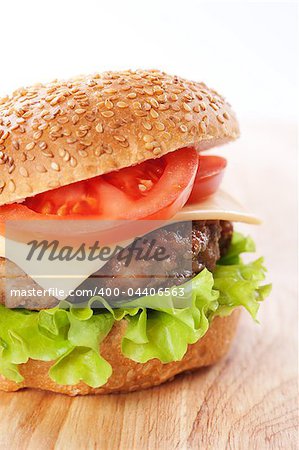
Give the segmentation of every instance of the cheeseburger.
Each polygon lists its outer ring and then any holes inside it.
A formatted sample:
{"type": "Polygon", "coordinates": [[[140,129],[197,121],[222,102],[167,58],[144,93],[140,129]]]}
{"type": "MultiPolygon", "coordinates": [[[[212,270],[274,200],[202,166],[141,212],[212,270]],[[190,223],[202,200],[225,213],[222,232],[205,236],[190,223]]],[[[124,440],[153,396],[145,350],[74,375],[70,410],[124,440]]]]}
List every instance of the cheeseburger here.
{"type": "Polygon", "coordinates": [[[242,208],[233,197],[219,188],[226,166],[224,157],[208,155],[205,150],[235,140],[239,135],[239,126],[234,112],[222,96],[202,83],[190,81],[155,70],[138,70],[98,74],[22,88],[0,102],[0,390],[10,392],[29,387],[71,395],[98,394],[133,391],[158,385],[182,372],[213,364],[227,353],[235,332],[240,312],[244,308],[255,320],[260,302],[269,294],[270,286],[263,283],[265,272],[262,258],[245,263],[240,254],[255,251],[253,241],[236,231],[234,222],[260,223],[256,217],[242,208]],[[38,275],[42,251],[56,266],[55,286],[49,277],[38,275]],[[49,241],[27,240],[28,226],[48,224],[49,241]],[[77,275],[63,274],[67,259],[71,260],[77,275]],[[38,262],[32,270],[28,261],[34,253],[38,262]],[[84,227],[84,241],[80,247],[76,240],[84,227]],[[113,245],[113,251],[101,249],[99,243],[113,245]],[[75,243],[66,246],[65,240],[74,238],[75,243]],[[102,259],[93,257],[96,251],[102,252],[102,259]],[[61,293],[62,282],[69,288],[61,293]]]}

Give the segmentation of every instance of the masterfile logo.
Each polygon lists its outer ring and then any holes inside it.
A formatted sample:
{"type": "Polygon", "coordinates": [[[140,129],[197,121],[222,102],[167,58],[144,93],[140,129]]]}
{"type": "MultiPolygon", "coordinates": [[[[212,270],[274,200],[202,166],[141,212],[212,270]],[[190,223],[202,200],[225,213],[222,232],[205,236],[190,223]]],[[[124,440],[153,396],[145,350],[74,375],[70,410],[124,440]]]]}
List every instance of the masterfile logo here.
{"type": "Polygon", "coordinates": [[[50,306],[55,306],[60,301],[66,301],[76,307],[80,307],[93,298],[98,297],[110,303],[111,307],[118,307],[133,300],[148,298],[149,307],[152,295],[168,295],[176,298],[179,307],[186,305],[185,301],[192,297],[181,289],[180,285],[192,279],[192,223],[164,221],[125,221],[91,221],[74,221],[68,221],[57,230],[53,226],[53,220],[37,222],[25,221],[20,223],[8,222],[6,228],[6,307],[25,307],[34,298],[33,307],[41,306],[46,297],[51,299],[50,306]]]}

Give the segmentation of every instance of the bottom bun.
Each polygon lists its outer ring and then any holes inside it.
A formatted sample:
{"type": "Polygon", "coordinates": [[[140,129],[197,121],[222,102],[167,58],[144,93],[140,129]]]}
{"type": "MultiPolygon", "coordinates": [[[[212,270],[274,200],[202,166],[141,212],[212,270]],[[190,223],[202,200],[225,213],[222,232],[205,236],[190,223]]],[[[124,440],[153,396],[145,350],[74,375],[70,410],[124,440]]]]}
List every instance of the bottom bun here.
{"type": "Polygon", "coordinates": [[[152,387],[171,379],[176,375],[187,370],[193,370],[213,364],[227,353],[235,333],[240,311],[236,310],[230,316],[221,318],[216,317],[204,337],[194,344],[189,346],[184,358],[180,361],[164,364],[155,358],[143,364],[135,362],[123,356],[121,349],[121,341],[126,325],[125,319],[116,324],[101,345],[101,355],[111,364],[113,372],[106,384],[99,388],[92,388],[81,382],[75,386],[59,385],[49,378],[48,372],[53,362],[46,362],[31,360],[20,366],[20,371],[25,380],[21,383],[17,383],[7,380],[0,375],[0,390],[11,392],[26,388],[32,388],[66,394],[71,396],[93,394],[104,394],[122,392],[128,392],[152,387]]]}

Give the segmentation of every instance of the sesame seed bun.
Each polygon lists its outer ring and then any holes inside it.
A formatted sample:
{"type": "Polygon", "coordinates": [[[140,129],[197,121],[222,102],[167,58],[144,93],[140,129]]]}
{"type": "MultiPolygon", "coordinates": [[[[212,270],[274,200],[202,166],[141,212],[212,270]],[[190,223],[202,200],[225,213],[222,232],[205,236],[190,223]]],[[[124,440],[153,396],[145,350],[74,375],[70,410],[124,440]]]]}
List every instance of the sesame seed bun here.
{"type": "Polygon", "coordinates": [[[0,205],[14,202],[39,193],[72,183],[136,164],[148,159],[156,158],[185,146],[194,145],[201,150],[235,139],[239,134],[238,123],[230,106],[222,97],[202,83],[189,81],[157,71],[134,71],[112,72],[80,77],[65,81],[54,81],[48,84],[40,84],[15,91],[12,96],[0,100],[0,205]]]}
{"type": "Polygon", "coordinates": [[[137,363],[124,357],[121,351],[121,341],[127,322],[123,320],[115,324],[112,330],[101,345],[101,355],[111,364],[113,372],[107,383],[101,388],[93,389],[82,382],[75,386],[66,386],[58,385],[49,378],[48,373],[52,363],[32,360],[21,366],[21,372],[24,378],[23,382],[18,384],[7,380],[0,375],[0,390],[9,392],[27,388],[33,388],[65,394],[72,396],[92,394],[104,394],[122,392],[128,392],[153,387],[173,378],[177,374],[189,370],[193,370],[215,363],[228,352],[235,333],[240,312],[236,310],[230,316],[221,318],[215,317],[206,335],[195,344],[189,346],[187,352],[181,361],[163,364],[157,359],[151,360],[144,364],[137,363]]]}

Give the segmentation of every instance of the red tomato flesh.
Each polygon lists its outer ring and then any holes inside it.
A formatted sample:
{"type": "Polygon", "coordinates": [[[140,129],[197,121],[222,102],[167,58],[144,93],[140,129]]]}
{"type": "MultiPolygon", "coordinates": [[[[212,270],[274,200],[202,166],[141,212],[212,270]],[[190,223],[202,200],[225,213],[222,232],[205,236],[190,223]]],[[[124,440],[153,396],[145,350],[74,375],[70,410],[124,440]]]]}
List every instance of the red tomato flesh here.
{"type": "Polygon", "coordinates": [[[142,219],[152,219],[163,220],[170,219],[182,208],[189,198],[193,185],[198,166],[198,154],[194,148],[183,148],[157,159],[146,161],[138,165],[87,180],[75,183],[28,198],[21,204],[13,204],[0,207],[0,221],[26,219],[42,220],[47,219],[96,219],[100,220],[123,219],[137,220],[142,219]]]}
{"type": "Polygon", "coordinates": [[[197,203],[216,192],[217,191],[222,180],[227,163],[226,159],[218,156],[203,156],[199,155],[199,164],[193,187],[191,194],[188,200],[188,204],[197,203]]]}

